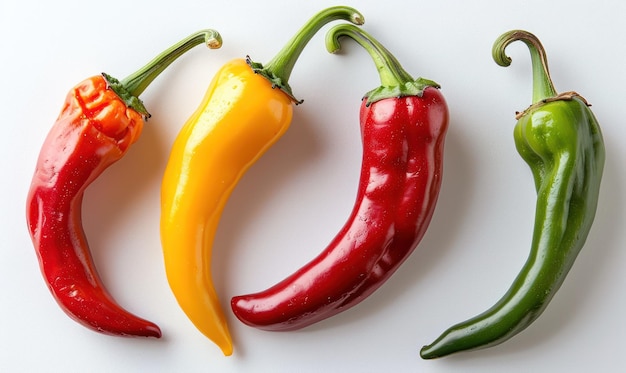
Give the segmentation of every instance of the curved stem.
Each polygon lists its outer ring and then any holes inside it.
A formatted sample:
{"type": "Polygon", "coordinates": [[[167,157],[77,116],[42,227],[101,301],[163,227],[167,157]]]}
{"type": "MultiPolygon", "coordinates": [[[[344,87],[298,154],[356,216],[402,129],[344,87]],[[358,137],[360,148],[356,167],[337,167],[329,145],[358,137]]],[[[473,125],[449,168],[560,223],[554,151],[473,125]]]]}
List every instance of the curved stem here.
{"type": "Polygon", "coordinates": [[[221,35],[216,30],[207,29],[196,32],[164,51],[143,67],[134,73],[122,80],[121,83],[132,96],[139,96],[156,77],[166,68],[179,57],[186,52],[199,44],[204,43],[211,49],[216,49],[221,47],[222,43],[221,35]]]}
{"type": "Polygon", "coordinates": [[[366,104],[369,105],[377,101],[389,98],[396,98],[408,96],[416,96],[421,97],[424,90],[428,87],[440,88],[436,82],[423,78],[413,79],[410,74],[406,72],[394,55],[390,52],[380,43],[374,38],[366,32],[350,24],[341,24],[330,29],[326,36],[326,47],[329,52],[334,53],[338,52],[341,47],[339,39],[343,36],[350,37],[362,46],[370,55],[373,60],[380,77],[381,82],[381,86],[366,93],[367,100],[366,104]]]}
{"type": "Polygon", "coordinates": [[[531,59],[533,76],[533,104],[549,98],[554,97],[557,93],[553,85],[550,75],[545,51],[539,39],[531,33],[521,30],[512,30],[501,35],[495,42],[492,49],[492,55],[496,63],[502,66],[509,66],[512,59],[505,54],[505,50],[508,45],[515,41],[523,41],[529,49],[531,55],[531,59]]]}
{"type": "Polygon", "coordinates": [[[248,61],[253,70],[268,79],[274,86],[278,87],[290,96],[296,102],[300,102],[294,98],[288,83],[291,73],[296,62],[304,48],[314,35],[326,24],[332,21],[342,19],[357,25],[364,24],[364,18],[362,14],[354,8],[345,6],[334,6],[321,11],[312,17],[286,44],[265,66],[251,61],[248,61]]]}
{"type": "Polygon", "coordinates": [[[339,37],[346,36],[354,40],[364,48],[372,58],[379,74],[382,86],[398,86],[414,80],[402,67],[396,58],[380,43],[374,38],[366,32],[350,24],[342,24],[334,27],[326,34],[326,48],[331,53],[337,53],[341,48],[339,37]]]}

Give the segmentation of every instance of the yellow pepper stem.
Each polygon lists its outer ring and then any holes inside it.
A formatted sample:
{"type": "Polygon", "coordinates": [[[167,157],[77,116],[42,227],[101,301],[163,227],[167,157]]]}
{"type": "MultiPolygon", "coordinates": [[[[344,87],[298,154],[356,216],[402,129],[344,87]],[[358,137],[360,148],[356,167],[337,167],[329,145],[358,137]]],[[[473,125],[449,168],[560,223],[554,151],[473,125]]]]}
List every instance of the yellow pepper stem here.
{"type": "Polygon", "coordinates": [[[345,6],[337,6],[328,8],[314,15],[285,45],[282,50],[278,52],[274,58],[264,66],[260,63],[254,62],[248,59],[248,63],[255,72],[262,75],[271,82],[273,87],[277,87],[283,91],[296,103],[301,103],[302,101],[295,98],[288,83],[289,78],[297,60],[307,44],[312,38],[323,26],[332,21],[342,19],[361,26],[364,22],[364,17],[360,12],[353,8],[345,6]]]}

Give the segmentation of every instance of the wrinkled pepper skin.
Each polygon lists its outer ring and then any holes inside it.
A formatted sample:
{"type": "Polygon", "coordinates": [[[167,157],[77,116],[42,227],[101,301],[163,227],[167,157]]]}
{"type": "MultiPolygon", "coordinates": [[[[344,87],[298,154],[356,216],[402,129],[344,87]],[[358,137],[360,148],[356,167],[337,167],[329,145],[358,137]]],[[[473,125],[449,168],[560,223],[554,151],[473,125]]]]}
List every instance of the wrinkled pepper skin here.
{"type": "Polygon", "coordinates": [[[213,284],[211,262],[213,242],[223,209],[232,191],[247,169],[283,135],[291,123],[295,101],[288,83],[288,79],[297,59],[307,43],[322,26],[333,20],[342,19],[357,23],[363,23],[363,16],[353,8],[340,6],[328,8],[314,15],[266,66],[248,59],[231,60],[215,75],[199,107],[186,123],[174,142],[162,182],[161,239],[166,273],[170,287],[181,308],[197,329],[216,344],[227,357],[233,353],[233,344],[226,319],[213,284]]]}
{"type": "Polygon", "coordinates": [[[140,136],[144,122],[150,115],[138,97],[153,80],[181,55],[198,44],[205,43],[210,48],[220,48],[221,36],[215,30],[201,30],[173,45],[140,69],[121,81],[103,73],[85,80],[70,90],[59,116],[49,132],[40,151],[26,203],[27,224],[44,278],[53,296],[62,309],[73,319],[90,329],[106,334],[123,336],[160,337],[162,333],[157,326],[130,313],[117,304],[105,288],[94,265],[81,220],[83,195],[86,189],[103,171],[123,157],[140,136]]]}
{"type": "MultiPolygon", "coordinates": [[[[563,283],[585,242],[592,225],[596,212],[605,157],[604,143],[598,122],[584,99],[572,91],[557,95],[552,86],[543,49],[538,39],[533,35],[524,31],[515,30],[503,35],[494,46],[494,57],[514,40],[522,40],[529,45],[533,59],[535,76],[534,104],[520,115],[514,130],[515,144],[518,152],[531,169],[536,187],[537,195],[534,230],[530,254],[522,269],[505,295],[493,306],[482,314],[449,328],[435,342],[421,349],[421,356],[426,359],[441,357],[460,351],[486,348],[505,342],[526,328],[540,316],[563,283]]],[[[507,66],[510,61],[503,58],[495,58],[500,65],[507,66]]]]}
{"type": "Polygon", "coordinates": [[[27,209],[28,226],[38,257],[41,269],[50,290],[59,304],[70,317],[90,328],[106,334],[160,337],[161,333],[156,325],[131,314],[119,306],[107,292],[98,275],[91,257],[81,220],[81,210],[84,191],[106,168],[123,157],[140,135],[143,124],[143,116],[127,106],[112,90],[107,89],[107,83],[103,76],[95,76],[80,83],[69,92],[61,114],[48,135],[41,150],[28,196],[27,209]]]}
{"type": "MultiPolygon", "coordinates": [[[[315,258],[294,273],[277,284],[261,292],[232,298],[231,306],[236,316],[247,325],[270,331],[286,331],[300,329],[344,311],[358,304],[383,285],[410,255],[424,235],[433,215],[442,180],[444,143],[449,117],[446,101],[437,86],[420,87],[418,94],[407,94],[389,93],[405,83],[396,79],[397,74],[387,74],[394,76],[383,88],[387,95],[376,100],[363,99],[360,109],[360,126],[363,149],[361,171],[355,204],[347,221],[329,245],[315,258]]],[[[334,27],[328,34],[335,37],[348,35],[368,45],[374,43],[370,36],[353,26],[343,24],[334,27]]],[[[393,57],[380,46],[377,52],[384,53],[390,61],[393,57]]],[[[402,69],[393,58],[393,69],[402,69]]],[[[378,71],[390,69],[387,65],[379,66],[378,71]]],[[[402,70],[411,85],[415,82],[402,70]]]]}
{"type": "Polygon", "coordinates": [[[225,65],[216,75],[198,109],[184,126],[173,145],[162,183],[162,203],[161,236],[167,275],[171,287],[181,307],[199,330],[221,347],[225,355],[232,355],[232,343],[226,320],[213,285],[211,267],[212,244],[223,209],[233,189],[248,168],[285,133],[291,122],[293,111],[292,99],[280,90],[274,89],[268,80],[252,71],[245,60],[234,60],[225,65]]]}

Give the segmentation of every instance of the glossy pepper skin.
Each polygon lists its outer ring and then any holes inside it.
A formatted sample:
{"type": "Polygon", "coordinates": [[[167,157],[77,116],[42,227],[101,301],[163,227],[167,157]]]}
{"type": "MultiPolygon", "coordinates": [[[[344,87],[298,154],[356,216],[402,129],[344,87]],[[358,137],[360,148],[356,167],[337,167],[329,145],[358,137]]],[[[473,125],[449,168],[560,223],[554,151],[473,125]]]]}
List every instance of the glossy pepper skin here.
{"type": "Polygon", "coordinates": [[[88,186],[107,168],[125,155],[131,145],[139,138],[147,112],[137,97],[150,82],[171,63],[186,51],[205,40],[215,47],[220,47],[219,35],[211,30],[205,30],[187,38],[169,49],[121,83],[105,74],[88,78],[71,89],[59,117],[49,133],[41,149],[27,199],[27,222],[43,275],[52,294],[62,309],[73,319],[91,329],[105,334],[126,336],[161,337],[161,330],[153,323],[135,316],[118,305],[103,285],[93,262],[81,220],[83,195],[88,186]]]}
{"type": "Polygon", "coordinates": [[[527,44],[531,52],[534,79],[533,98],[534,104],[518,116],[518,121],[514,131],[514,137],[517,150],[530,167],[535,181],[537,196],[534,233],[529,257],[507,293],[491,308],[478,316],[456,325],[447,330],[435,341],[421,350],[421,357],[428,359],[440,357],[460,351],[490,347],[502,343],[523,330],[540,316],[560,287],[584,244],[595,216],[605,156],[602,134],[596,119],[583,98],[574,92],[559,94],[555,92],[549,75],[545,53],[540,41],[533,35],[525,31],[513,30],[502,35],[494,44],[493,55],[498,65],[507,66],[511,63],[504,51],[507,45],[519,39],[527,44]]]}
{"type": "Polygon", "coordinates": [[[414,80],[388,51],[368,34],[351,25],[343,24],[332,28],[327,35],[327,47],[332,53],[340,49],[339,37],[348,36],[355,40],[370,53],[381,76],[382,86],[368,93],[360,108],[360,125],[363,148],[361,173],[354,207],[346,223],[329,245],[314,259],[287,278],[270,288],[258,293],[234,297],[231,302],[234,313],[243,323],[257,328],[274,331],[285,331],[303,328],[355,306],[380,287],[392,275],[414,250],[426,231],[434,211],[442,180],[443,150],[449,115],[446,102],[436,83],[423,79],[414,80]]]}
{"type": "Polygon", "coordinates": [[[163,179],[162,194],[161,236],[166,272],[170,287],[180,306],[197,329],[219,346],[225,355],[231,355],[233,350],[232,341],[226,320],[213,284],[211,269],[212,244],[223,209],[232,191],[247,169],[284,134],[291,123],[294,99],[287,82],[293,66],[305,45],[320,27],[334,19],[343,19],[362,24],[362,16],[356,10],[346,7],[334,7],[322,11],[313,17],[266,67],[248,60],[238,59],[229,62],[216,74],[196,112],[188,120],[174,142],[163,179]]]}

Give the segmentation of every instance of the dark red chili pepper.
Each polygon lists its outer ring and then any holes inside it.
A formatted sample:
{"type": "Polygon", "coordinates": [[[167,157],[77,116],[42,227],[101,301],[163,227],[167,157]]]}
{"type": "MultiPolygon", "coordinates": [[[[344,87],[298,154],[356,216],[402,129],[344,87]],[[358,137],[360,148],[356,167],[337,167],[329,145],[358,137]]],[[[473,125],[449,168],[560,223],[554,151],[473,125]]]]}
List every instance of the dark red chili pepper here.
{"type": "Polygon", "coordinates": [[[234,313],[245,324],[262,329],[279,331],[299,329],[332,316],[359,303],[381,286],[409,256],[422,238],[432,217],[441,184],[444,140],[448,124],[448,109],[436,83],[423,79],[414,80],[401,66],[394,56],[367,33],[349,24],[342,24],[331,29],[327,36],[327,47],[332,53],[340,49],[339,38],[344,35],[353,38],[370,53],[380,74],[382,86],[367,94],[361,106],[360,112],[363,149],[362,167],[356,203],[348,221],[327,248],[317,257],[283,281],[264,291],[254,294],[234,297],[231,302],[234,313]]]}
{"type": "Polygon", "coordinates": [[[93,262],[81,221],[81,210],[84,191],[106,168],[121,158],[140,135],[144,119],[149,116],[138,96],[165,68],[186,51],[203,42],[212,48],[218,48],[222,44],[219,34],[212,30],[204,30],[183,40],[162,53],[143,68],[121,82],[105,74],[89,78],[75,86],[68,94],[60,115],[48,135],[40,152],[27,200],[27,223],[39,261],[41,270],[52,294],[63,310],[73,319],[89,328],[105,334],[131,336],[160,337],[161,332],[157,325],[133,315],[118,305],[102,284],[93,262]]]}

